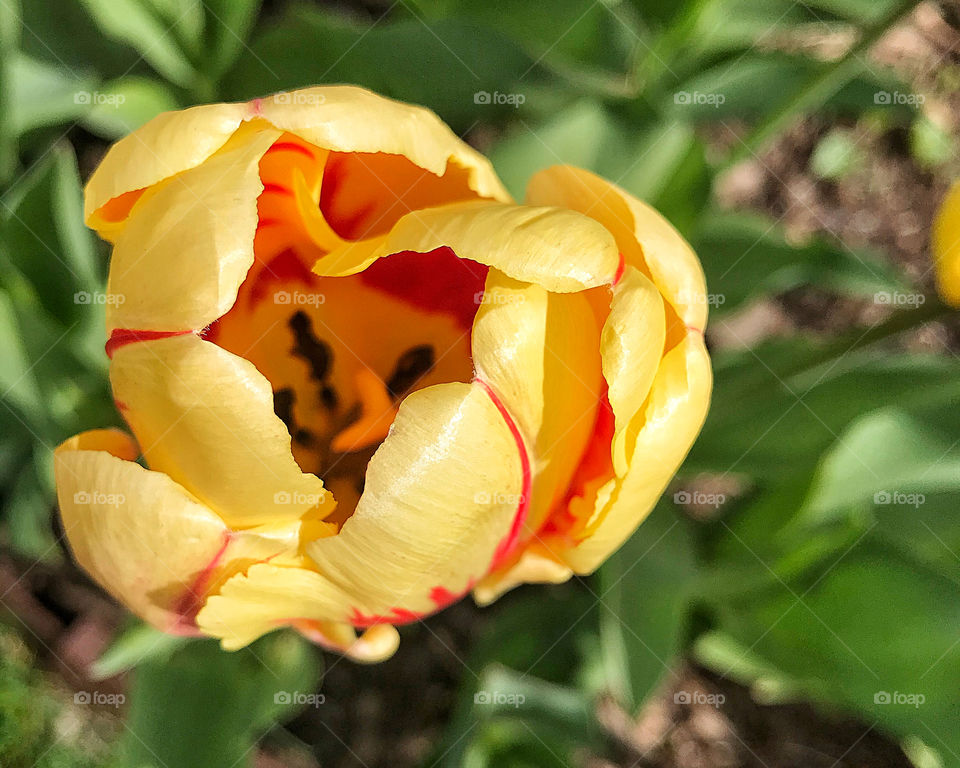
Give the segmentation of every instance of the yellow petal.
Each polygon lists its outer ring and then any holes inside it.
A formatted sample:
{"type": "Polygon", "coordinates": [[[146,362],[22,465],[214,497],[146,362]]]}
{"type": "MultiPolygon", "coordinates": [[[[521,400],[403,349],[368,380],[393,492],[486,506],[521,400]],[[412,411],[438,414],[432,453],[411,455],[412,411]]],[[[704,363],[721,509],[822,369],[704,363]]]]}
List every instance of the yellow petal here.
{"type": "Polygon", "coordinates": [[[525,435],[532,436],[538,434],[544,414],[544,341],[546,333],[547,312],[550,293],[539,285],[517,281],[492,268],[488,273],[480,306],[474,320],[471,345],[477,377],[488,383],[502,398],[525,435]]]}
{"type": "Polygon", "coordinates": [[[197,619],[205,632],[221,637],[228,647],[246,643],[290,619],[348,622],[359,627],[412,621],[447,604],[467,591],[486,571],[500,542],[508,534],[522,493],[522,470],[515,437],[483,385],[453,383],[432,386],[409,395],[402,403],[393,430],[370,461],[361,501],[338,535],[314,541],[306,549],[320,572],[258,564],[225,584],[219,595],[211,598],[197,619]]]}
{"type": "Polygon", "coordinates": [[[254,236],[257,226],[257,198],[263,188],[259,177],[258,160],[280,133],[273,131],[261,131],[239,147],[218,154],[203,164],[162,183],[138,204],[115,244],[107,291],[115,300],[107,305],[107,330],[119,328],[170,331],[200,329],[217,319],[233,306],[240,286],[254,260],[254,236]]]}
{"type": "Polygon", "coordinates": [[[402,251],[428,252],[444,246],[450,247],[460,258],[469,259],[495,268],[515,279],[538,284],[550,291],[571,292],[612,282],[619,263],[619,255],[612,235],[594,221],[576,212],[560,208],[530,207],[485,201],[472,201],[438,206],[412,212],[402,217],[388,234],[378,250],[369,255],[366,243],[349,244],[321,259],[314,270],[322,274],[350,274],[331,272],[324,262],[365,265],[374,259],[402,251]],[[354,250],[363,251],[363,258],[351,255],[354,250]]]}
{"type": "Polygon", "coordinates": [[[315,571],[296,567],[284,567],[265,563],[252,565],[245,573],[239,573],[224,583],[217,594],[210,597],[197,615],[197,624],[205,634],[218,638],[225,649],[234,650],[245,646],[267,633],[282,626],[295,625],[305,622],[331,622],[331,617],[341,612],[331,584],[315,571]]]}
{"type": "Polygon", "coordinates": [[[938,290],[945,303],[960,308],[960,183],[955,183],[944,199],[933,223],[932,241],[938,290]]]}
{"type": "Polygon", "coordinates": [[[614,288],[609,314],[604,325],[601,340],[604,377],[608,384],[608,398],[614,414],[616,427],[612,448],[615,470],[619,476],[625,473],[633,445],[627,445],[627,426],[644,404],[655,378],[663,354],[666,337],[666,321],[662,296],[650,280],[632,266],[627,266],[621,279],[614,288]]]}
{"type": "Polygon", "coordinates": [[[112,146],[90,178],[85,190],[85,217],[88,224],[99,231],[104,224],[108,225],[114,222],[95,216],[97,212],[111,200],[131,191],[143,189],[201,164],[223,146],[241,123],[248,110],[244,104],[213,104],[199,106],[184,110],[160,114],[112,146]]]}
{"type": "MultiPolygon", "coordinates": [[[[399,635],[394,626],[387,624],[379,624],[366,629],[359,638],[356,631],[350,624],[305,620],[293,623],[294,628],[310,640],[328,649],[345,655],[354,661],[362,663],[376,663],[391,657],[399,646],[399,635]]],[[[225,641],[224,648],[231,650],[225,641]]]]}
{"type": "Polygon", "coordinates": [[[131,460],[140,453],[131,439],[119,430],[94,430],[77,435],[61,445],[55,453],[55,472],[60,509],[66,535],[77,562],[113,595],[149,623],[164,631],[194,633],[193,616],[207,593],[232,574],[256,561],[281,558],[296,552],[299,536],[298,525],[261,531],[230,532],[218,516],[165,474],[148,470],[131,460]]]}
{"type": "Polygon", "coordinates": [[[586,295],[550,293],[538,285],[519,282],[491,268],[473,328],[472,350],[477,377],[491,386],[517,421],[530,449],[534,470],[526,528],[527,536],[537,529],[566,489],[593,428],[598,400],[602,387],[599,347],[600,330],[586,295]]]}
{"type": "MultiPolygon", "coordinates": [[[[511,200],[486,158],[459,139],[435,114],[424,108],[395,101],[354,86],[325,86],[284,93],[245,103],[210,104],[161,114],[112,146],[91,178],[85,190],[85,215],[87,223],[111,242],[124,229],[127,218],[141,191],[204,163],[248,124],[252,132],[268,126],[267,120],[323,148],[346,153],[380,153],[407,157],[411,162],[438,177],[444,175],[449,162],[467,171],[467,186],[479,196],[505,201],[511,200]]],[[[406,183],[392,195],[406,197],[416,184],[406,183]]]]}
{"type": "Polygon", "coordinates": [[[509,567],[490,573],[475,586],[473,596],[479,605],[489,605],[507,591],[526,583],[556,584],[567,582],[574,572],[566,565],[558,561],[556,557],[536,541],[519,553],[518,560],[509,567]]]}
{"type": "Polygon", "coordinates": [[[197,617],[197,623],[204,633],[220,638],[224,650],[235,650],[244,647],[266,633],[283,626],[291,626],[313,642],[363,663],[379,662],[392,656],[399,644],[399,635],[391,624],[378,624],[367,628],[358,638],[356,629],[348,623],[302,616],[304,598],[318,590],[329,590],[329,584],[316,572],[304,568],[284,567],[263,563],[254,565],[244,574],[238,574],[223,584],[218,595],[212,596],[197,617]]]}
{"type": "MultiPolygon", "coordinates": [[[[256,100],[258,114],[277,127],[295,134],[319,147],[340,152],[385,153],[405,156],[418,166],[438,176],[443,174],[450,159],[470,172],[470,186],[479,196],[509,201],[510,197],[493,171],[489,161],[462,141],[430,110],[383,97],[365,89],[353,86],[318,86],[256,100]]],[[[405,189],[396,189],[394,193],[401,196],[405,189]]]]}
{"type": "Polygon", "coordinates": [[[534,175],[529,182],[525,203],[532,205],[551,205],[567,207],[594,218],[612,233],[627,263],[649,275],[686,325],[704,331],[707,318],[707,308],[705,279],[698,259],[689,245],[667,220],[654,209],[615,185],[589,172],[568,166],[553,166],[534,175]]]}
{"type": "Polygon", "coordinates": [[[576,573],[590,573],[624,542],[651,510],[688,452],[704,421],[709,403],[712,376],[708,356],[700,333],[690,330],[685,339],[666,354],[658,370],[645,407],[635,415],[626,432],[633,441],[632,456],[626,475],[608,483],[599,495],[596,508],[584,531],[584,540],[572,548],[559,553],[576,573]]]}
{"type": "Polygon", "coordinates": [[[478,384],[452,383],[432,386],[411,394],[402,403],[390,434],[374,455],[367,468],[364,490],[355,512],[338,535],[313,542],[305,548],[323,573],[352,599],[351,617],[415,613],[420,614],[436,610],[444,601],[437,593],[461,594],[487,570],[497,545],[508,533],[523,492],[522,464],[514,435],[485,388],[478,384]]]}
{"type": "Polygon", "coordinates": [[[268,381],[250,362],[192,334],[134,343],[116,349],[110,374],[113,390],[151,468],[165,472],[217,512],[230,526],[245,527],[298,518],[313,508],[323,517],[335,505],[318,477],[302,472],[292,456],[290,434],[273,409],[273,395],[268,381]]]}

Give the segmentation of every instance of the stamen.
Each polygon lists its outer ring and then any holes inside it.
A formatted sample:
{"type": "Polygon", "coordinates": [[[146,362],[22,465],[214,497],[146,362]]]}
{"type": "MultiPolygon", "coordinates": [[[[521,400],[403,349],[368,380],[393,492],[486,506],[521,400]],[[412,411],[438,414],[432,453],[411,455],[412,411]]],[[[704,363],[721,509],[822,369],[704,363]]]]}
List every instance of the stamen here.
{"type": "Polygon", "coordinates": [[[283,422],[288,430],[292,431],[293,421],[293,406],[295,399],[295,394],[292,388],[287,387],[274,391],[274,412],[283,422]]]}
{"type": "Polygon", "coordinates": [[[386,437],[395,417],[397,408],[386,387],[380,378],[368,368],[362,368],[356,372],[355,380],[360,409],[359,419],[335,436],[331,442],[331,449],[337,453],[352,453],[372,444],[380,442],[386,437]]]}
{"type": "Polygon", "coordinates": [[[435,361],[433,348],[429,345],[419,345],[408,350],[401,355],[393,372],[387,383],[387,387],[391,395],[395,399],[400,397],[406,393],[425,375],[433,368],[435,361]]]}
{"type": "Polygon", "coordinates": [[[310,431],[304,428],[301,428],[296,430],[293,436],[294,441],[305,447],[313,447],[316,443],[316,436],[310,431]]]}
{"type": "Polygon", "coordinates": [[[295,442],[308,447],[315,443],[317,437],[311,432],[304,428],[297,428],[293,411],[293,407],[296,400],[296,395],[293,389],[289,387],[284,387],[274,392],[274,412],[284,423],[295,442]]]}
{"type": "Polygon", "coordinates": [[[324,385],[320,392],[320,401],[328,410],[335,410],[340,402],[336,391],[331,385],[324,385]]]}
{"type": "Polygon", "coordinates": [[[298,311],[290,319],[288,324],[294,334],[295,340],[295,345],[292,351],[294,355],[298,356],[307,361],[311,369],[311,378],[318,381],[323,381],[326,377],[330,367],[332,358],[332,352],[328,345],[317,337],[314,333],[311,319],[304,311],[298,311]]]}

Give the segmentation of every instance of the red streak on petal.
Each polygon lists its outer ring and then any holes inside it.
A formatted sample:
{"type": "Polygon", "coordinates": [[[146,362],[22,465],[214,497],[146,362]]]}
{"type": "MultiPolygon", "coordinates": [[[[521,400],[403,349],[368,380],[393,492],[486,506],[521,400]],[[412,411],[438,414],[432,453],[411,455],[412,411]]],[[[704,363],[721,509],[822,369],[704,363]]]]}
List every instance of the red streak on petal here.
{"type": "Polygon", "coordinates": [[[301,153],[311,159],[315,159],[315,157],[311,150],[305,146],[295,142],[285,141],[278,141],[271,145],[265,154],[281,151],[289,151],[301,153]]]}
{"type": "Polygon", "coordinates": [[[284,185],[272,182],[263,182],[263,193],[273,193],[285,195],[292,195],[293,193],[292,189],[284,185]]]}
{"type": "Polygon", "coordinates": [[[258,230],[262,228],[279,225],[284,223],[283,220],[275,218],[259,218],[257,226],[258,230]]]}
{"type": "Polygon", "coordinates": [[[123,411],[129,410],[129,406],[125,402],[115,399],[114,398],[114,403],[118,410],[123,411]]]}
{"type": "Polygon", "coordinates": [[[625,269],[625,259],[622,253],[619,253],[619,259],[618,266],[611,285],[615,286],[619,283],[623,276],[625,269]]]}
{"type": "Polygon", "coordinates": [[[377,260],[359,275],[364,284],[402,300],[425,311],[452,315],[463,330],[471,329],[482,296],[488,268],[474,261],[459,258],[450,247],[444,246],[429,252],[402,251],[377,260]]]}
{"type": "Polygon", "coordinates": [[[366,614],[354,607],[350,613],[350,623],[359,630],[379,624],[408,624],[425,618],[464,598],[477,581],[471,577],[466,586],[461,592],[452,592],[444,586],[433,587],[430,591],[430,598],[437,607],[431,610],[420,613],[403,608],[391,608],[389,613],[381,614],[366,614]]]}
{"type": "Polygon", "coordinates": [[[510,529],[506,537],[500,542],[495,551],[489,570],[493,570],[507,558],[518,544],[521,532],[529,511],[532,482],[532,476],[530,458],[522,435],[515,421],[500,398],[487,383],[480,379],[476,379],[477,383],[485,390],[500,413],[515,440],[521,463],[522,475],[522,486],[521,497],[510,529]]]}
{"type": "Polygon", "coordinates": [[[473,587],[476,579],[472,578],[468,582],[466,588],[456,594],[452,592],[444,586],[440,585],[433,587],[429,594],[430,598],[436,605],[438,610],[445,608],[466,596],[473,587]]]}
{"type": "Polygon", "coordinates": [[[131,343],[161,339],[195,333],[195,330],[167,331],[141,330],[130,329],[114,329],[105,345],[105,351],[108,357],[112,359],[116,349],[131,343]]]}
{"type": "Polygon", "coordinates": [[[611,455],[611,448],[615,427],[615,419],[605,386],[599,397],[599,402],[593,431],[571,480],[568,490],[541,528],[541,533],[564,535],[579,522],[569,509],[572,500],[586,495],[588,484],[600,478],[612,477],[614,473],[611,455]]]}
{"type": "Polygon", "coordinates": [[[350,619],[350,623],[357,628],[367,628],[375,625],[384,624],[405,624],[414,622],[419,620],[429,613],[418,613],[402,608],[391,608],[389,614],[364,614],[354,607],[351,612],[350,619]]]}
{"type": "Polygon", "coordinates": [[[690,331],[703,335],[704,334],[704,330],[693,326],[687,325],[686,328],[690,331]]]}
{"type": "Polygon", "coordinates": [[[390,624],[399,625],[406,624],[421,620],[465,597],[473,587],[475,583],[475,579],[471,577],[465,589],[458,593],[451,592],[448,588],[439,585],[432,588],[429,593],[430,600],[436,605],[434,609],[422,612],[417,612],[394,606],[387,614],[364,614],[355,607],[351,609],[349,622],[356,628],[366,628],[380,624],[390,624]]]}
{"type": "Polygon", "coordinates": [[[174,631],[180,633],[193,631],[196,627],[196,616],[200,609],[202,600],[211,582],[214,572],[221,562],[232,539],[232,533],[224,530],[222,544],[218,550],[211,559],[196,576],[193,582],[183,593],[173,609],[177,617],[174,626],[174,631]]]}

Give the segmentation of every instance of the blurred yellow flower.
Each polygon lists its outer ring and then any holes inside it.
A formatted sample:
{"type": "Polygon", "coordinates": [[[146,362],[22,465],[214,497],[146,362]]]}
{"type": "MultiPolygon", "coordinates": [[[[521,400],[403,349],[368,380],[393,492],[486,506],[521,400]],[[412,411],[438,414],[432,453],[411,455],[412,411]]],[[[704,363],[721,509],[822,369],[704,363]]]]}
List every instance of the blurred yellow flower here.
{"type": "Polygon", "coordinates": [[[56,479],[64,526],[77,562],[132,611],[165,631],[214,636],[232,650],[279,626],[290,625],[316,641],[367,662],[388,657],[399,642],[394,625],[416,620],[471,592],[483,604],[522,582],[559,582],[595,570],[647,516],[692,444],[707,412],[712,377],[702,335],[707,315],[703,273],[691,248],[657,212],[585,170],[555,166],[532,177],[523,206],[513,203],[484,158],[456,138],[433,113],[353,87],[310,88],[247,103],[202,106],[160,116],[112,147],[85,189],[86,220],[114,245],[106,306],[113,395],[135,439],[117,430],[93,430],[67,440],[56,452],[56,479]]]}
{"type": "Polygon", "coordinates": [[[956,182],[944,199],[934,221],[932,236],[932,241],[938,290],[945,303],[960,308],[960,182],[956,182]]]}

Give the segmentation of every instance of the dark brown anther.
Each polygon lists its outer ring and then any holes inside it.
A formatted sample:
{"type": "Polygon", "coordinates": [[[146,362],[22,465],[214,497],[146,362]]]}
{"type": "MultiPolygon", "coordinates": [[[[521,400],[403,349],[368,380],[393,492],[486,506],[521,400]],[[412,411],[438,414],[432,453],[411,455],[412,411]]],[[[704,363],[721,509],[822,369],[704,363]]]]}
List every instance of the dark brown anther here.
{"type": "Polygon", "coordinates": [[[285,387],[274,392],[274,412],[283,422],[289,431],[293,431],[293,407],[295,399],[295,394],[293,389],[289,387],[285,387]]]}
{"type": "Polygon", "coordinates": [[[425,375],[433,368],[435,361],[433,348],[429,345],[420,345],[409,349],[401,355],[393,372],[386,384],[392,397],[398,398],[405,394],[425,375]]]}
{"type": "Polygon", "coordinates": [[[322,381],[328,374],[333,355],[329,346],[315,335],[310,317],[304,311],[298,311],[290,319],[288,324],[294,334],[295,342],[293,354],[302,358],[309,364],[311,371],[311,378],[317,381],[322,381]]]}
{"type": "Polygon", "coordinates": [[[328,410],[336,410],[339,400],[335,389],[328,385],[322,387],[320,394],[320,401],[328,410]]]}
{"type": "Polygon", "coordinates": [[[306,429],[301,428],[296,430],[293,438],[295,442],[306,447],[310,447],[316,444],[316,437],[312,432],[306,429]]]}

